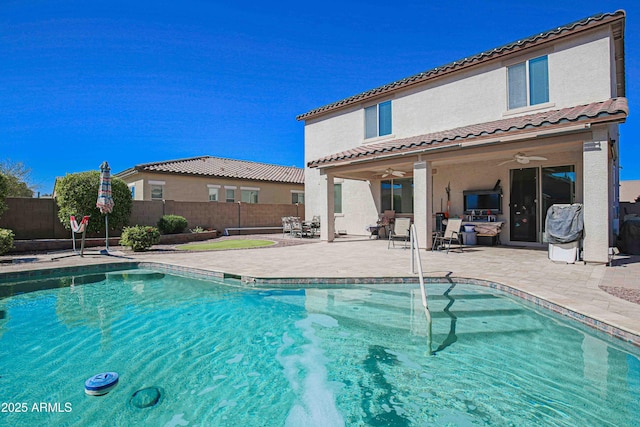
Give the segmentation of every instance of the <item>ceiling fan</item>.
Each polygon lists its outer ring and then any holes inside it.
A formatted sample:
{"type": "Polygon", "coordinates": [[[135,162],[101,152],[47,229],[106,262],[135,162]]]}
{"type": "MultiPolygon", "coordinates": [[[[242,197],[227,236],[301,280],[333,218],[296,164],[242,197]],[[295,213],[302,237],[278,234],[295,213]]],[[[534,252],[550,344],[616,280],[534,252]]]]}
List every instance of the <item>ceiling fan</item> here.
{"type": "Polygon", "coordinates": [[[514,161],[520,164],[528,164],[532,161],[544,161],[549,160],[545,157],[539,156],[528,156],[521,152],[514,154],[513,159],[512,159],[499,163],[498,166],[500,166],[514,161]]]}
{"type": "Polygon", "coordinates": [[[407,173],[402,171],[397,171],[390,168],[387,168],[381,175],[382,178],[385,178],[391,175],[394,176],[398,177],[402,177],[407,173]]]}

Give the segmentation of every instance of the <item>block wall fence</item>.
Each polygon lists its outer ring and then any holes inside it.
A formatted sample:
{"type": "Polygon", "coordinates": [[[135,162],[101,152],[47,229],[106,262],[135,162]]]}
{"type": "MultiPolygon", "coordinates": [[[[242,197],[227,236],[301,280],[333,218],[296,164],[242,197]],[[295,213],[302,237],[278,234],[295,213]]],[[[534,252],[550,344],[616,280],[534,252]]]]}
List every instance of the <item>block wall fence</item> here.
{"type": "MultiPolygon", "coordinates": [[[[198,226],[207,229],[217,229],[219,235],[228,227],[281,226],[281,216],[292,216],[305,217],[305,206],[292,204],[258,204],[215,202],[180,202],[167,200],[165,201],[133,201],[132,211],[129,225],[155,225],[163,215],[180,215],[187,219],[189,229],[198,226]]],[[[17,240],[38,239],[66,239],[71,237],[70,232],[60,222],[57,216],[58,210],[55,200],[47,198],[6,198],[8,209],[0,218],[0,228],[12,229],[17,240]]],[[[119,237],[121,230],[116,230],[113,235],[119,237]]],[[[103,221],[103,217],[97,220],[103,221]]],[[[91,237],[101,237],[96,235],[91,237]]]]}

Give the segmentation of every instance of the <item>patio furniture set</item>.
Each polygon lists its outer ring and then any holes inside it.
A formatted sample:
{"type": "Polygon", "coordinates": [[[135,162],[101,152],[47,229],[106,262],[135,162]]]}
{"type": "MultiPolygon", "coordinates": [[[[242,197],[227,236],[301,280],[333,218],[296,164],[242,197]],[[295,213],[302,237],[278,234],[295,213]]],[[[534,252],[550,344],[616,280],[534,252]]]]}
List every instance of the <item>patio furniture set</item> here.
{"type": "Polygon", "coordinates": [[[304,238],[302,237],[313,238],[319,236],[320,226],[320,217],[315,215],[311,221],[303,221],[298,217],[287,216],[289,217],[281,217],[283,236],[295,237],[304,238]]]}

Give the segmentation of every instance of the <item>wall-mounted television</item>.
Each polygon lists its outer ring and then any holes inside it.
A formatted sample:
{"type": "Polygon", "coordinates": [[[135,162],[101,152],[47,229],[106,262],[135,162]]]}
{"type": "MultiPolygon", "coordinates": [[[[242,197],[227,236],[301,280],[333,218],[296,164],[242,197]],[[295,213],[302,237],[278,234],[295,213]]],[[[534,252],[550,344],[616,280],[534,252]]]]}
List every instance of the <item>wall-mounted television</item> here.
{"type": "Polygon", "coordinates": [[[473,211],[475,211],[479,214],[486,214],[488,210],[493,214],[502,214],[502,194],[500,190],[469,190],[463,191],[464,201],[464,208],[465,214],[469,214],[473,211]]]}

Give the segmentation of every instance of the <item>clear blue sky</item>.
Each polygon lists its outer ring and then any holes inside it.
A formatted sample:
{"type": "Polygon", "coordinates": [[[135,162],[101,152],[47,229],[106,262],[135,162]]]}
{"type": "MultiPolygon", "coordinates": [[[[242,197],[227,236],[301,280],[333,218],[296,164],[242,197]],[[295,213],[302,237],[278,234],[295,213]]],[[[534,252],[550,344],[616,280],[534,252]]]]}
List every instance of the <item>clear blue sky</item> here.
{"type": "Polygon", "coordinates": [[[51,193],[56,176],[96,169],[106,159],[115,173],[140,163],[209,155],[304,167],[303,126],[295,117],[312,109],[455,60],[601,12],[627,10],[626,43],[626,83],[631,113],[621,130],[622,179],[640,179],[638,138],[640,134],[639,103],[640,6],[637,1],[582,0],[578,1],[470,0],[388,2],[379,0],[306,2],[154,1],[54,1],[2,1],[0,13],[0,158],[23,163],[32,170],[32,182],[41,193],[51,193]]]}

